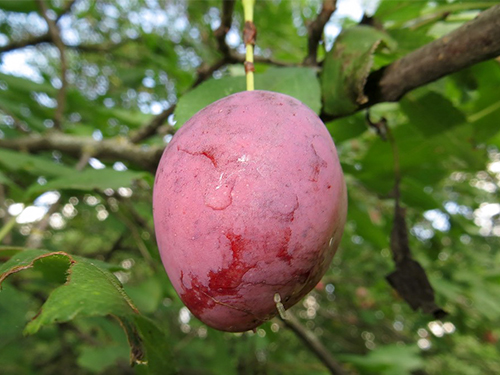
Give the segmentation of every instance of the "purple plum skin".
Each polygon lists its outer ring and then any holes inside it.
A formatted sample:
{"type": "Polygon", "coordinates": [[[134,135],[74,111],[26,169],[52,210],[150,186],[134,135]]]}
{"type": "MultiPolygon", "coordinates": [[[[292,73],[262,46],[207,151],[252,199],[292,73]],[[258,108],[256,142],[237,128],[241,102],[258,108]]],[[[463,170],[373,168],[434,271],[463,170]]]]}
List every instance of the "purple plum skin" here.
{"type": "Polygon", "coordinates": [[[324,124],[314,112],[299,101],[287,95],[265,91],[247,91],[231,95],[209,105],[193,116],[175,135],[163,154],[156,175],[153,197],[154,221],[158,246],[165,269],[175,289],[185,304],[196,317],[209,326],[224,331],[241,332],[255,328],[278,313],[274,297],[278,292],[286,309],[293,306],[317,284],[328,268],[340,242],[346,218],[347,206],[346,186],[334,143],[324,124]]]}

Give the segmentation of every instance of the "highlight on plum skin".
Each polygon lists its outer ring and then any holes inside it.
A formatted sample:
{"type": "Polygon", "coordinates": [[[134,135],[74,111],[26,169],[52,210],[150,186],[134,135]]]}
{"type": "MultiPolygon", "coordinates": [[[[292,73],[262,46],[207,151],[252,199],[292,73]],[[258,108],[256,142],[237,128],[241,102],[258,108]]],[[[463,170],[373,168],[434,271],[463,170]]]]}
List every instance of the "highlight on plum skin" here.
{"type": "Polygon", "coordinates": [[[346,218],[347,204],[346,186],[334,144],[328,131],[317,115],[300,101],[283,94],[257,90],[233,94],[207,106],[196,114],[177,132],[163,154],[157,171],[153,195],[153,210],[157,241],[163,264],[175,289],[192,314],[206,324],[219,330],[237,332],[253,329],[278,314],[275,296],[279,294],[281,304],[287,310],[313,289],[327,270],[340,242],[346,218]]]}

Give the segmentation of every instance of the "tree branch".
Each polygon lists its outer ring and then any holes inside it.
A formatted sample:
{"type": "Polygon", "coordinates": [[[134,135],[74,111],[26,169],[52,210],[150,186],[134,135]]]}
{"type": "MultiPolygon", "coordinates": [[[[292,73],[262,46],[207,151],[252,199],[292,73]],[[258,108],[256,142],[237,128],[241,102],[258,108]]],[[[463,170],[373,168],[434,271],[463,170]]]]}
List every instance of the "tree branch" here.
{"type": "Polygon", "coordinates": [[[214,33],[218,46],[218,50],[225,56],[229,56],[230,50],[227,44],[225,39],[227,34],[231,27],[233,11],[234,11],[235,0],[223,0],[222,7],[221,25],[219,27],[214,33]]]}
{"type": "Polygon", "coordinates": [[[449,34],[426,45],[410,53],[402,58],[383,68],[369,75],[365,90],[369,100],[362,108],[369,107],[381,102],[392,102],[397,101],[409,91],[445,76],[473,65],[500,55],[500,5],[496,5],[479,14],[475,19],[466,23],[449,34]]]}
{"type": "Polygon", "coordinates": [[[317,66],[317,54],[318,46],[322,36],[324,28],[326,24],[329,20],[331,16],[336,10],[336,4],[337,0],[323,0],[322,8],[316,19],[308,26],[308,54],[304,60],[303,64],[307,66],[317,66]]]}
{"type": "Polygon", "coordinates": [[[131,163],[155,174],[157,166],[162,154],[164,147],[154,147],[146,148],[130,143],[127,139],[123,138],[105,139],[101,141],[97,141],[89,137],[77,137],[55,132],[42,136],[38,135],[36,136],[11,139],[0,139],[0,147],[3,148],[35,153],[46,151],[56,150],[72,156],[77,157],[90,150],[93,156],[100,159],[113,161],[120,160],[131,163]]]}
{"type": "Polygon", "coordinates": [[[133,143],[138,143],[154,135],[159,127],[166,121],[170,115],[172,115],[175,109],[176,105],[175,104],[170,107],[158,115],[152,118],[150,122],[144,126],[140,128],[134,133],[131,135],[130,140],[133,143]]]}
{"type": "Polygon", "coordinates": [[[321,361],[328,369],[332,375],[345,375],[347,374],[342,365],[335,360],[321,342],[317,336],[303,326],[297,318],[288,309],[287,314],[287,319],[282,321],[284,325],[293,331],[297,336],[321,361]]]}
{"type": "MultiPolygon", "coordinates": [[[[62,127],[66,102],[67,74],[67,63],[65,50],[65,46],[61,37],[60,31],[55,21],[50,18],[47,14],[48,10],[44,0],[37,0],[41,15],[45,20],[48,26],[51,39],[56,46],[60,54],[61,70],[61,86],[58,92],[57,99],[57,105],[54,116],[54,128],[60,130],[62,127]]],[[[71,8],[71,4],[69,8],[71,8]]]]}
{"type": "Polygon", "coordinates": [[[14,50],[36,45],[43,43],[46,43],[51,41],[51,40],[49,33],[38,36],[36,36],[29,38],[17,41],[11,42],[10,44],[0,47],[0,53],[2,53],[9,52],[14,50]]]}

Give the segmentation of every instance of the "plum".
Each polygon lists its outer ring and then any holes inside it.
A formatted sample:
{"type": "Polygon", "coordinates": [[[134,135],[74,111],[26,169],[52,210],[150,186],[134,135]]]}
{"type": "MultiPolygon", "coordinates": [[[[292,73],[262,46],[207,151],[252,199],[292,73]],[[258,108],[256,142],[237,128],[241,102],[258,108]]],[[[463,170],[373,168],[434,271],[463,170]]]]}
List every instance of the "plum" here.
{"type": "Polygon", "coordinates": [[[346,217],[347,205],[345,182],[334,144],[325,126],[315,113],[299,101],[287,95],[265,91],[247,91],[231,95],[211,104],[194,115],[175,135],[162,156],[156,175],[153,196],[154,221],[158,246],[165,269],[177,293],[192,313],[205,324],[220,330],[237,332],[252,329],[278,314],[275,297],[287,308],[295,304],[317,284],[326,271],[341,239],[346,217]]]}

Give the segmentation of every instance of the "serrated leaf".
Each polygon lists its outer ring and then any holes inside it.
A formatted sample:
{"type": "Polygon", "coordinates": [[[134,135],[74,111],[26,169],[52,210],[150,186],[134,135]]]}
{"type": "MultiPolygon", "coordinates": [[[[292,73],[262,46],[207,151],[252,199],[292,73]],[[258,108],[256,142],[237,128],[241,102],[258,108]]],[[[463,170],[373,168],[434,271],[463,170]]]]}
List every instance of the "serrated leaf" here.
{"type": "Polygon", "coordinates": [[[32,196],[46,191],[57,190],[74,190],[91,191],[96,189],[102,191],[109,188],[116,190],[121,187],[129,187],[134,180],[141,179],[146,173],[131,171],[116,171],[109,168],[99,170],[89,169],[80,172],[74,170],[63,177],[57,178],[49,181],[44,185],[33,185],[28,191],[28,196],[32,196]]]}
{"type": "Polygon", "coordinates": [[[68,262],[66,283],[53,291],[44,304],[39,314],[25,327],[25,333],[32,334],[37,332],[41,326],[57,322],[63,322],[71,320],[78,316],[90,316],[114,314],[120,316],[124,316],[138,312],[130,299],[124,292],[121,284],[112,273],[105,269],[101,268],[97,262],[81,257],[72,258],[69,254],[62,252],[49,252],[45,250],[28,249],[17,253],[0,267],[0,287],[3,280],[12,274],[29,268],[40,267],[50,270],[65,271],[61,261],[61,257],[67,258],[68,262]]]}
{"type": "Polygon", "coordinates": [[[465,123],[466,119],[463,113],[458,110],[448,99],[434,92],[430,91],[421,96],[410,94],[406,95],[400,102],[401,109],[408,117],[410,125],[414,127],[426,137],[430,137],[434,136],[461,124],[465,123]]]}
{"type": "Polygon", "coordinates": [[[90,260],[81,260],[71,265],[67,283],[55,289],[44,304],[39,315],[26,326],[25,333],[30,334],[35,333],[44,325],[71,320],[78,316],[98,316],[111,314],[120,316],[139,313],[123,290],[122,286],[113,274],[98,267],[90,260]]]}
{"type": "Polygon", "coordinates": [[[350,113],[368,100],[364,93],[364,87],[373,62],[373,55],[376,49],[382,41],[389,46],[394,44],[388,35],[383,32],[369,26],[361,25],[343,31],[338,37],[331,51],[326,55],[321,76],[321,82],[322,96],[325,112],[331,115],[338,116],[350,113]]]}
{"type": "MultiPolygon", "coordinates": [[[[52,268],[57,273],[66,272],[61,269],[61,258],[67,258],[67,280],[65,284],[53,290],[37,315],[24,329],[25,334],[34,334],[44,325],[70,321],[77,317],[115,315],[127,335],[131,350],[130,357],[132,361],[142,365],[147,364],[147,374],[165,374],[176,373],[173,359],[170,353],[170,346],[163,332],[151,321],[140,314],[124,290],[120,282],[106,269],[111,267],[103,267],[101,262],[67,254],[63,252],[53,252],[31,249],[20,251],[16,248],[0,248],[0,257],[11,255],[10,259],[0,267],[0,283],[11,274],[30,268],[45,267],[46,272],[52,268]]],[[[99,352],[88,348],[78,360],[84,367],[95,370],[99,370],[111,364],[118,358],[124,358],[123,348],[119,347],[119,354],[114,350],[118,347],[111,347],[107,357],[100,354],[106,353],[106,348],[99,352]]]]}
{"type": "Polygon", "coordinates": [[[33,267],[35,261],[43,258],[47,256],[54,255],[65,254],[60,252],[55,252],[51,253],[44,250],[40,250],[30,249],[18,251],[17,248],[9,248],[0,248],[0,257],[11,257],[8,261],[1,265],[0,266],[0,287],[3,280],[12,274],[23,270],[28,269],[33,267]]]}
{"type": "MultiPolygon", "coordinates": [[[[321,106],[320,99],[320,90],[319,83],[316,77],[315,71],[309,68],[270,68],[265,73],[255,75],[255,85],[256,89],[278,92],[289,95],[301,101],[318,114],[321,106]]],[[[181,97],[177,105],[175,113],[175,118],[177,122],[177,126],[181,126],[197,112],[212,103],[229,95],[245,90],[245,77],[227,77],[217,80],[213,79],[200,84],[198,87],[181,97]]]]}

